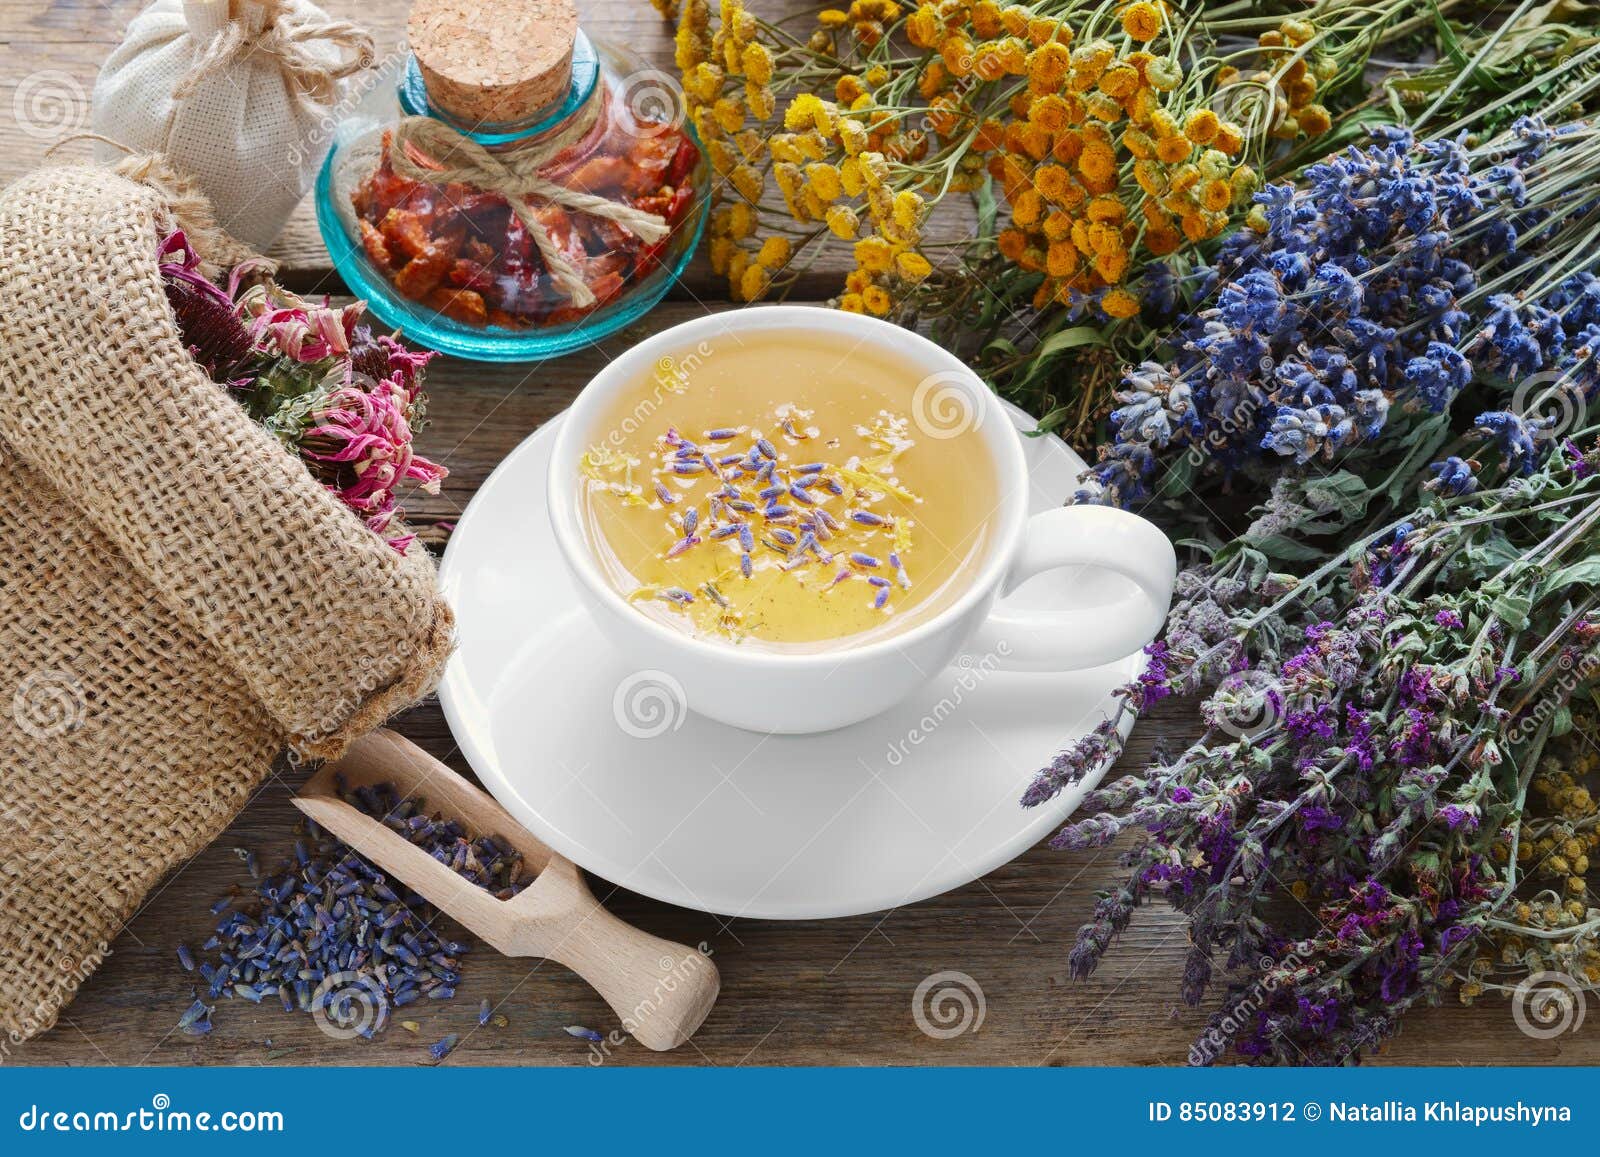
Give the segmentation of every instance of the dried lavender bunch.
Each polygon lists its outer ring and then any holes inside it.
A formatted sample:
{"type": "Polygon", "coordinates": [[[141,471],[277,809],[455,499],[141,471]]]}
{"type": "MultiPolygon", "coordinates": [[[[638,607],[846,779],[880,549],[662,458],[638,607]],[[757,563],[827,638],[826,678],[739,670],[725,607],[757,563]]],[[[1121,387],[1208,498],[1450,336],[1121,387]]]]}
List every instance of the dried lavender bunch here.
{"type": "MultiPolygon", "coordinates": [[[[1181,996],[1196,1005],[1215,984],[1227,990],[1192,1058],[1209,1063],[1227,1051],[1260,1063],[1349,1063],[1390,1035],[1413,1004],[1439,1001],[1513,905],[1530,868],[1518,847],[1530,781],[1547,740],[1571,730],[1569,703],[1600,674],[1595,586],[1600,584],[1600,425],[1557,441],[1548,419],[1485,415],[1466,450],[1476,464],[1472,489],[1441,486],[1442,471],[1401,465],[1398,487],[1385,475],[1281,478],[1246,533],[1182,576],[1165,638],[1151,647],[1148,671],[1124,692],[1124,713],[1169,695],[1196,696],[1201,738],[1177,756],[1098,788],[1053,844],[1074,849],[1105,846],[1124,831],[1142,834],[1122,858],[1129,872],[1122,888],[1102,898],[1071,954],[1072,973],[1087,976],[1144,900],[1160,894],[1187,916],[1192,945],[1181,996]]],[[[1024,802],[1047,799],[1121,752],[1113,719],[1043,770],[1024,802]]]]}
{"type": "Polygon", "coordinates": [[[1212,264],[1198,275],[1200,307],[1170,339],[1175,355],[1127,370],[1111,422],[1114,439],[1102,448],[1083,499],[1131,506],[1217,480],[1270,480],[1287,467],[1337,462],[1354,469],[1362,448],[1383,439],[1439,437],[1445,424],[1436,420],[1471,383],[1493,390],[1550,367],[1600,319],[1600,280],[1593,275],[1600,205],[1592,193],[1600,163],[1600,133],[1586,121],[1552,127],[1538,116],[1526,116],[1490,139],[1414,139],[1409,130],[1388,126],[1373,130],[1373,142],[1308,167],[1298,182],[1272,185],[1260,192],[1245,226],[1225,239],[1212,264]]]}
{"type": "MultiPolygon", "coordinates": [[[[252,894],[222,899],[212,910],[222,915],[215,934],[201,948],[212,956],[197,962],[185,945],[179,948],[180,962],[199,973],[207,985],[178,1026],[190,1036],[210,1032],[213,1007],[204,1001],[235,997],[259,1004],[275,998],[286,1011],[309,1012],[335,1033],[370,1039],[387,1026],[391,1011],[423,998],[453,999],[467,945],[444,938],[436,929],[439,912],[416,892],[392,887],[384,874],[349,847],[311,825],[308,839],[297,842],[294,856],[262,879],[252,894]]],[[[506,900],[528,884],[520,854],[495,835],[473,837],[456,821],[429,816],[421,799],[401,799],[390,784],[350,788],[340,780],[340,796],[425,851],[470,882],[506,900]]]]}

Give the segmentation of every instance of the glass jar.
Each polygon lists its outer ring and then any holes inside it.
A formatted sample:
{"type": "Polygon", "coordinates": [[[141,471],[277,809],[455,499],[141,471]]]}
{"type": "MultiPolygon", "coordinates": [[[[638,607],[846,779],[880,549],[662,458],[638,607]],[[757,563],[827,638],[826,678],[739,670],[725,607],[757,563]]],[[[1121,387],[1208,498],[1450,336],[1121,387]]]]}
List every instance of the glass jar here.
{"type": "Polygon", "coordinates": [[[316,186],[317,216],[323,240],[350,292],[367,300],[372,315],[419,345],[485,362],[534,360],[578,349],[638,319],[659,301],[691,260],[710,210],[710,168],[684,112],[683,96],[675,81],[627,50],[593,41],[578,29],[572,39],[569,73],[559,97],[514,123],[469,123],[431,99],[426,70],[409,54],[395,84],[375,86],[339,124],[316,186]],[[522,213],[514,212],[504,186],[507,172],[532,172],[559,188],[601,198],[597,214],[538,195],[521,195],[522,213]],[[610,205],[622,205],[664,223],[660,239],[644,240],[624,222],[606,217],[610,205]],[[462,155],[479,160],[472,179],[433,182],[413,178],[446,164],[459,174],[462,155]],[[414,144],[419,136],[453,142],[442,161],[414,144]],[[568,266],[565,275],[546,261],[535,228],[568,266]],[[410,124],[402,118],[429,118],[471,144],[460,146],[434,126],[410,124]],[[396,131],[405,153],[396,172],[396,131]]]}

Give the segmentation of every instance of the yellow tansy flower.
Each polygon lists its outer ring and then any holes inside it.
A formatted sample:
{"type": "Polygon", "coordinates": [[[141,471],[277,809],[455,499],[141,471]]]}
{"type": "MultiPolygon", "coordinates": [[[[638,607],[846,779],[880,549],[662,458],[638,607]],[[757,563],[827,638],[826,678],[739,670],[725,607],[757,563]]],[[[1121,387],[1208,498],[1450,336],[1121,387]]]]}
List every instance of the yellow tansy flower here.
{"type": "Polygon", "coordinates": [[[833,205],[826,209],[824,220],[831,233],[841,239],[848,240],[855,238],[859,230],[859,218],[856,212],[847,206],[833,205]]]}
{"type": "Polygon", "coordinates": [[[806,166],[805,171],[811,187],[820,199],[826,202],[837,200],[843,193],[839,171],[834,165],[824,162],[816,162],[806,166]]]}
{"type": "Polygon", "coordinates": [[[1064,199],[1072,182],[1071,175],[1065,167],[1054,164],[1040,165],[1034,175],[1034,186],[1038,193],[1047,200],[1059,203],[1064,199]]]}
{"type": "Polygon", "coordinates": [[[740,285],[740,294],[744,301],[757,301],[770,286],[770,275],[768,270],[757,264],[751,264],[742,275],[740,285]]]}
{"type": "Polygon", "coordinates": [[[773,59],[770,51],[766,46],[759,43],[750,43],[744,47],[741,56],[744,72],[748,81],[761,85],[765,85],[771,83],[773,72],[773,59]]]}
{"type": "Polygon", "coordinates": [[[1145,0],[1138,0],[1123,10],[1121,17],[1122,28],[1131,39],[1140,42],[1147,42],[1156,38],[1160,33],[1162,25],[1161,11],[1156,5],[1145,0]]]}
{"type": "Polygon", "coordinates": [[[733,202],[728,208],[728,235],[737,241],[750,237],[755,233],[758,222],[756,211],[752,205],[742,200],[733,202]]]}
{"type": "Polygon", "coordinates": [[[919,281],[932,274],[932,265],[922,254],[912,251],[903,251],[896,256],[895,262],[897,270],[902,277],[914,281],[919,281]]]}
{"type": "Polygon", "coordinates": [[[862,298],[868,312],[878,316],[887,315],[893,303],[887,290],[874,284],[863,291],[862,298]]]}
{"type": "Polygon", "coordinates": [[[1021,193],[1014,201],[1012,207],[1012,219],[1018,225],[1026,229],[1035,226],[1042,218],[1044,206],[1042,197],[1037,189],[1029,188],[1021,193]]]}
{"type": "Polygon", "coordinates": [[[1331,130],[1331,117],[1326,109],[1318,104],[1310,104],[1298,110],[1297,119],[1301,130],[1311,136],[1319,136],[1331,130]]]}
{"type": "Polygon", "coordinates": [[[1244,137],[1243,130],[1237,125],[1223,120],[1219,125],[1217,134],[1212,143],[1214,147],[1230,156],[1235,156],[1240,152],[1243,146],[1244,137]]]}
{"type": "Polygon", "coordinates": [[[906,232],[914,231],[920,223],[924,206],[923,198],[915,192],[908,190],[903,190],[894,195],[893,217],[896,224],[906,232]]]}
{"type": "Polygon", "coordinates": [[[750,83],[745,86],[745,98],[750,112],[756,119],[764,121],[772,117],[776,106],[775,97],[771,87],[750,83]]]}
{"type": "Polygon", "coordinates": [[[1097,185],[1110,181],[1114,182],[1117,164],[1115,154],[1109,147],[1097,143],[1086,145],[1078,159],[1079,172],[1084,179],[1097,185]]]}
{"type": "Polygon", "coordinates": [[[1139,311],[1139,300],[1127,289],[1118,287],[1108,291],[1101,300],[1101,309],[1110,317],[1120,319],[1134,316],[1139,311]]]}
{"type": "Polygon", "coordinates": [[[870,237],[858,241],[854,247],[854,256],[858,266],[872,272],[889,272],[893,258],[893,249],[882,237],[870,237]]]}
{"type": "Polygon", "coordinates": [[[737,193],[747,201],[753,203],[759,202],[764,186],[764,181],[761,174],[748,164],[738,164],[729,175],[729,179],[737,193]]]}
{"type": "Polygon", "coordinates": [[[1117,64],[1100,75],[1098,82],[1099,89],[1109,96],[1120,99],[1129,96],[1140,87],[1140,76],[1136,69],[1126,64],[1117,64]]]}
{"type": "Polygon", "coordinates": [[[1189,139],[1181,134],[1160,138],[1157,143],[1157,158],[1166,164],[1175,164],[1187,160],[1191,154],[1193,146],[1189,139]]]}
{"type": "Polygon", "coordinates": [[[1073,53],[1059,42],[1050,41],[1035,48],[1027,57],[1026,70],[1029,77],[1040,85],[1046,91],[1052,91],[1061,85],[1073,63],[1073,53]]]}
{"type": "Polygon", "coordinates": [[[1063,241],[1051,243],[1046,251],[1045,270],[1051,277],[1062,278],[1068,277],[1078,271],[1081,263],[1078,251],[1072,244],[1063,241]]]}
{"type": "Polygon", "coordinates": [[[755,259],[757,264],[771,270],[780,268],[787,263],[791,255],[791,244],[788,238],[780,235],[772,235],[765,239],[755,259]]]}
{"type": "Polygon", "coordinates": [[[790,102],[784,113],[784,127],[793,133],[812,126],[813,120],[813,107],[820,107],[820,99],[810,93],[800,93],[790,102]]]}
{"type": "Polygon", "coordinates": [[[1183,131],[1191,140],[1200,145],[1209,145],[1214,141],[1220,128],[1220,120],[1211,109],[1201,108],[1191,112],[1185,120],[1183,131]]]}
{"type": "Polygon", "coordinates": [[[717,100],[712,107],[717,122],[724,132],[731,134],[739,131],[744,126],[745,112],[743,105],[737,98],[724,97],[717,100]]]}

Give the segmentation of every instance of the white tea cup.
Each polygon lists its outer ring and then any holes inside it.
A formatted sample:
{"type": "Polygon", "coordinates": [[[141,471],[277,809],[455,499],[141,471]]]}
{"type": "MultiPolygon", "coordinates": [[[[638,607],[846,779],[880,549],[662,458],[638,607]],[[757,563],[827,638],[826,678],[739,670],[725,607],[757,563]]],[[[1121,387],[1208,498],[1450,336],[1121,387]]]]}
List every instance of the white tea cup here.
{"type": "Polygon", "coordinates": [[[1175,550],[1157,526],[1129,512],[1101,506],[1067,506],[1028,516],[1029,481],[1020,436],[993,392],[957,357],[917,334],[871,317],[818,307],[766,306],[723,312],[680,324],[634,346],[595,375],[566,415],[553,449],[546,500],[557,543],[582,600],[606,636],[641,669],[659,670],[679,682],[690,708],[720,722],[760,732],[812,733],[850,725],[892,707],[965,651],[983,654],[998,670],[1063,671],[1089,668],[1125,658],[1155,638],[1165,620],[1176,576],[1175,550]],[[774,332],[849,349],[868,343],[902,362],[923,403],[968,424],[961,436],[981,438],[995,465],[999,503],[990,518],[987,552],[950,606],[896,634],[858,645],[843,637],[833,646],[798,654],[761,650],[682,632],[638,610],[610,581],[598,561],[581,513],[580,459],[590,446],[603,440],[618,398],[638,389],[660,360],[690,348],[774,332]],[[1110,605],[1066,606],[1046,611],[1008,607],[1005,597],[1027,579],[1047,571],[1080,568],[1111,570],[1131,583],[1129,595],[1110,605]]]}

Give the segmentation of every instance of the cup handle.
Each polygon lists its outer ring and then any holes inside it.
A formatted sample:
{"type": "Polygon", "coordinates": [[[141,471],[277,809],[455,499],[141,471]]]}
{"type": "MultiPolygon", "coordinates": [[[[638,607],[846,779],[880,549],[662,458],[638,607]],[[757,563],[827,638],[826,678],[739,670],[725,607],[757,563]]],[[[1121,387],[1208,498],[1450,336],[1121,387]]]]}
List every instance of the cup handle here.
{"type": "Polygon", "coordinates": [[[1124,658],[1154,640],[1164,624],[1174,588],[1177,567],[1175,550],[1163,532],[1146,519],[1119,509],[1095,505],[1076,505],[1047,510],[1032,516],[1024,528],[1022,545],[1001,584],[999,601],[966,649],[969,654],[981,655],[999,670],[1060,672],[1090,668],[1124,658]],[[1115,604],[1046,611],[1006,607],[1004,599],[1026,580],[1044,572],[1064,568],[1102,568],[1129,578],[1139,589],[1115,604]]]}

